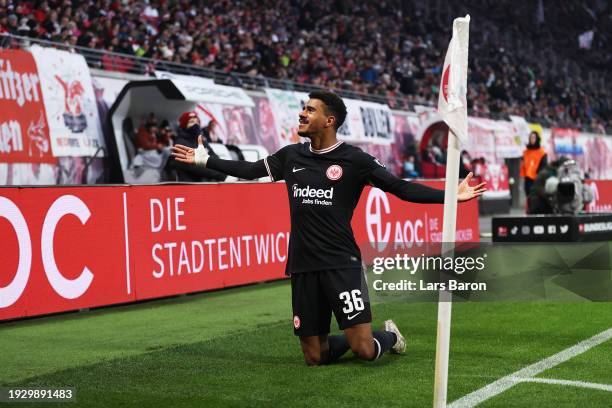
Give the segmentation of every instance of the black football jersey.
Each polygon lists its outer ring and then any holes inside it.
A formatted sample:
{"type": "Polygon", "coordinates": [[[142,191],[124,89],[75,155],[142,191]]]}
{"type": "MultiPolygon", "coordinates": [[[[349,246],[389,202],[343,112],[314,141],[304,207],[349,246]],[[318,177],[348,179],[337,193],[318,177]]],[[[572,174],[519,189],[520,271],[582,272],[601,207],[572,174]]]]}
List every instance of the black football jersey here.
{"type": "MultiPolygon", "coordinates": [[[[409,193],[410,189],[401,188],[409,183],[390,174],[378,160],[357,147],[339,141],[335,145],[323,150],[313,150],[310,143],[288,145],[264,160],[267,172],[273,181],[285,180],[290,205],[291,223],[291,232],[289,244],[289,253],[286,270],[288,274],[330,269],[361,267],[361,258],[359,248],[355,241],[351,225],[352,216],[365,185],[370,184],[395,193],[409,193]]],[[[433,197],[406,197],[423,202],[443,202],[443,190],[429,189],[428,193],[435,192],[433,197]]]]}
{"type": "Polygon", "coordinates": [[[253,179],[269,175],[273,181],[285,180],[290,205],[291,227],[288,259],[286,269],[287,274],[323,270],[361,267],[360,251],[355,241],[351,226],[353,213],[365,185],[369,184],[391,193],[403,200],[422,203],[443,203],[444,191],[403,180],[391,174],[373,157],[357,147],[340,141],[326,149],[314,150],[309,143],[288,145],[265,159],[253,162],[225,160],[214,157],[208,158],[207,167],[241,178],[253,179]]]}
{"type": "Polygon", "coordinates": [[[361,263],[359,249],[355,241],[350,223],[353,213],[365,184],[368,174],[376,167],[381,167],[373,158],[357,148],[341,142],[329,148],[320,151],[312,150],[310,143],[288,145],[264,160],[272,181],[285,180],[290,204],[291,224],[291,234],[289,242],[289,253],[286,270],[289,274],[334,268],[360,267],[361,263]]]}

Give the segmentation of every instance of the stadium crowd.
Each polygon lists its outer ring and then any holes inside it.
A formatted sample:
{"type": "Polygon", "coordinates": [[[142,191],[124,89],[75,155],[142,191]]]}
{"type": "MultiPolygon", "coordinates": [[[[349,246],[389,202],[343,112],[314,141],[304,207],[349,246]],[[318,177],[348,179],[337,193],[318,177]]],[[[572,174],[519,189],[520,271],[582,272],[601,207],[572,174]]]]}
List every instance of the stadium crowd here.
{"type": "MultiPolygon", "coordinates": [[[[465,0],[424,2],[392,0],[367,1],[345,0],[312,3],[304,0],[228,1],[145,0],[33,1],[0,0],[0,31],[79,46],[233,72],[291,80],[366,93],[405,97],[415,103],[435,103],[444,55],[449,40],[451,19],[469,12],[472,16],[471,32],[469,101],[473,115],[488,116],[515,114],[551,125],[596,129],[601,132],[612,128],[612,98],[609,85],[611,79],[609,47],[612,14],[609,2],[603,0],[557,1],[554,5],[542,0],[532,2],[465,0]],[[586,32],[586,42],[577,38],[586,32]]],[[[109,57],[102,62],[107,69],[128,69],[130,65],[109,57]]]]}

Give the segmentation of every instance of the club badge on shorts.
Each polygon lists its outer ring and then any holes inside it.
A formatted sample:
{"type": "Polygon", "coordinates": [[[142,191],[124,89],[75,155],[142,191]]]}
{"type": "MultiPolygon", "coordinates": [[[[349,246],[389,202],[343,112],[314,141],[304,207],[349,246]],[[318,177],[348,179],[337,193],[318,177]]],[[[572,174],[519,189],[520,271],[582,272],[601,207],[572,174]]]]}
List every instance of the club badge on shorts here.
{"type": "Polygon", "coordinates": [[[333,181],[337,180],[341,178],[343,173],[342,167],[338,165],[332,165],[326,170],[326,175],[329,179],[333,181]]]}
{"type": "Polygon", "coordinates": [[[299,316],[295,315],[293,318],[293,322],[294,326],[295,329],[299,329],[301,324],[301,322],[299,316]]]}

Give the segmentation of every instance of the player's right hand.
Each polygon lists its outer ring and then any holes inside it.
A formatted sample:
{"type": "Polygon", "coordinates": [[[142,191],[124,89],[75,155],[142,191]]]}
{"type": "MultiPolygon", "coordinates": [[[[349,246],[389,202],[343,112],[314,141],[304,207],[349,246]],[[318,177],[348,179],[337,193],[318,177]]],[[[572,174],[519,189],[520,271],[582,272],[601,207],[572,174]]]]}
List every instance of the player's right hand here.
{"type": "Polygon", "coordinates": [[[189,164],[195,164],[199,166],[205,167],[209,157],[210,157],[207,148],[203,144],[203,140],[201,134],[198,138],[198,145],[197,149],[178,144],[173,146],[172,147],[172,154],[177,161],[189,164]]]}

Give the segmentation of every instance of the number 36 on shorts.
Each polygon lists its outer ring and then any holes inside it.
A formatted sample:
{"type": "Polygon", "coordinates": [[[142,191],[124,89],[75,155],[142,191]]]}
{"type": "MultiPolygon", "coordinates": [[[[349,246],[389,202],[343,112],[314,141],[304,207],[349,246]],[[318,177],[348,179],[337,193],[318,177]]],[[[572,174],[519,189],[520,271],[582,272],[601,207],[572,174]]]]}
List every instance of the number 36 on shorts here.
{"type": "Polygon", "coordinates": [[[348,314],[354,311],[360,311],[364,310],[364,304],[361,295],[361,290],[355,289],[351,291],[346,291],[339,294],[339,299],[344,302],[345,307],[342,310],[343,313],[348,314]]]}

